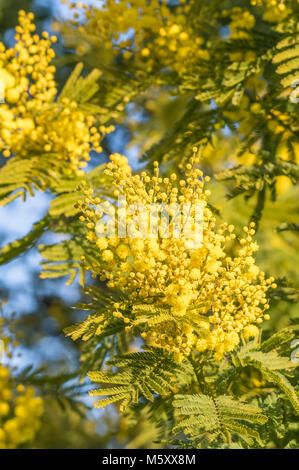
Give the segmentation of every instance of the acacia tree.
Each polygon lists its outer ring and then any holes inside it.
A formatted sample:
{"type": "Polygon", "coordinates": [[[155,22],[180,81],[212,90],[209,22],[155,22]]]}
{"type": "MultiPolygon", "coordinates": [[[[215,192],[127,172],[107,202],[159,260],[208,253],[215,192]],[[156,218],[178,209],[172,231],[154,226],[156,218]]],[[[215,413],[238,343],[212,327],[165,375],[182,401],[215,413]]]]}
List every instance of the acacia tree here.
{"type": "Polygon", "coordinates": [[[296,358],[291,361],[291,343],[295,336],[296,271],[298,262],[298,187],[298,108],[296,90],[298,75],[298,1],[184,1],[108,0],[97,7],[69,4],[74,13],[73,21],[58,25],[69,50],[64,62],[78,62],[62,90],[56,88],[53,43],[57,40],[46,33],[35,35],[32,14],[20,11],[14,48],[0,47],[0,78],[4,84],[5,100],[0,106],[0,148],[7,161],[0,173],[1,205],[39,190],[53,193],[49,211],[27,236],[2,248],[0,258],[4,264],[35,244],[47,229],[67,236],[62,242],[40,247],[43,258],[41,278],[68,276],[68,284],[78,276],[88,300],[76,307],[88,313],[84,321],[64,329],[67,336],[80,341],[82,365],[77,374],[101,385],[89,394],[101,397],[94,405],[101,408],[113,403],[134,425],[142,420],[160,445],[175,445],[181,448],[232,447],[297,447],[298,415],[299,411],[296,358]],[[136,225],[133,213],[124,219],[134,232],[103,237],[112,214],[121,215],[120,195],[130,204],[174,204],[179,207],[201,203],[203,238],[201,247],[188,246],[188,237],[174,235],[175,217],[170,213],[170,237],[165,239],[160,225],[155,238],[140,229],[145,217],[136,225]],[[91,151],[109,154],[111,142],[103,137],[115,130],[125,129],[144,168],[132,170],[125,156],[112,152],[109,163],[88,169],[91,151]]]}

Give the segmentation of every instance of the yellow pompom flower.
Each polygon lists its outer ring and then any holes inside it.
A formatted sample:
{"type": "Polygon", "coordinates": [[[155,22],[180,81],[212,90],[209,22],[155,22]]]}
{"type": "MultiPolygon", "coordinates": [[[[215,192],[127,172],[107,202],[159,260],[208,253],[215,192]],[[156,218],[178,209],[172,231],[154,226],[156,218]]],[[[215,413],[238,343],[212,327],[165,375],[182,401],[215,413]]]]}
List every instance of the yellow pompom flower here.
{"type": "Polygon", "coordinates": [[[14,449],[29,443],[33,440],[41,424],[41,417],[43,413],[43,402],[42,398],[36,396],[32,386],[25,387],[21,384],[14,386],[14,382],[8,367],[0,365],[0,449],[14,449]]]}
{"type": "MultiPolygon", "coordinates": [[[[125,0],[106,0],[100,7],[94,6],[84,6],[86,18],[86,23],[79,27],[80,34],[87,39],[87,43],[101,44],[111,56],[121,55],[124,60],[129,60],[133,57],[140,67],[150,71],[158,67],[168,67],[181,75],[185,72],[190,64],[199,64],[201,60],[209,60],[209,53],[203,46],[204,40],[194,33],[186,18],[186,14],[190,9],[186,2],[181,0],[175,8],[171,8],[167,3],[156,0],[133,0],[129,3],[125,0]],[[129,38],[124,41],[119,37],[124,34],[129,38]]],[[[70,8],[82,9],[81,2],[77,4],[70,3],[70,8]]],[[[74,12],[75,24],[77,12],[74,12]]]]}
{"type": "Polygon", "coordinates": [[[100,126],[101,130],[96,127],[96,118],[83,112],[78,103],[65,97],[57,97],[57,88],[55,80],[55,67],[52,63],[55,53],[52,47],[52,43],[56,42],[56,36],[50,37],[46,31],[40,36],[35,33],[34,17],[33,13],[25,13],[22,9],[19,13],[19,24],[15,29],[16,45],[8,49],[0,42],[0,78],[3,82],[4,94],[4,101],[0,106],[0,150],[6,158],[14,155],[25,158],[41,154],[46,158],[48,153],[58,155],[54,163],[60,166],[61,170],[67,172],[73,171],[78,172],[80,167],[84,167],[90,158],[90,150],[101,151],[100,141],[102,137],[113,129],[100,126]]]}
{"type": "Polygon", "coordinates": [[[243,335],[246,340],[256,337],[259,333],[259,329],[254,325],[249,325],[245,327],[243,331],[243,335]]]}
{"type": "Polygon", "coordinates": [[[105,203],[101,211],[97,210],[98,199],[91,194],[93,190],[82,187],[87,199],[79,201],[83,214],[82,220],[88,227],[93,224],[94,230],[88,239],[97,246],[100,256],[89,265],[86,261],[85,266],[107,283],[108,287],[117,289],[131,299],[131,313],[126,328],[134,327],[137,323],[147,344],[171,350],[179,360],[188,356],[192,349],[214,352],[215,359],[220,360],[224,354],[233,351],[239,342],[241,332],[245,330],[245,336],[255,330],[254,324],[260,324],[264,318],[264,312],[269,308],[266,292],[273,283],[273,278],[268,279],[255,263],[254,254],[259,248],[253,238],[255,232],[253,223],[244,228],[244,235],[237,241],[233,226],[223,223],[217,226],[216,219],[208,205],[210,191],[205,189],[205,179],[201,170],[196,167],[195,156],[186,165],[184,177],[180,179],[175,173],[168,178],[162,178],[159,173],[159,165],[155,161],[153,176],[145,172],[134,175],[124,157],[114,153],[105,171],[120,197],[125,197],[127,206],[138,206],[138,224],[135,215],[129,211],[124,215],[122,206],[115,203],[115,210],[118,214],[116,232],[112,237],[107,233],[105,239],[105,222],[111,213],[111,206],[105,203]],[[182,231],[178,237],[175,228],[175,213],[170,211],[169,237],[163,236],[165,228],[160,220],[157,232],[153,234],[148,219],[149,212],[143,213],[140,207],[158,203],[181,208],[188,203],[192,208],[199,202],[203,209],[202,215],[203,239],[201,246],[190,245],[189,235],[182,231]],[[238,242],[235,258],[228,255],[231,245],[238,242]],[[140,311],[148,316],[149,320],[142,323],[138,320],[140,311]],[[121,236],[119,230],[123,230],[125,225],[128,231],[121,236]],[[158,320],[153,319],[158,313],[158,320]]]}

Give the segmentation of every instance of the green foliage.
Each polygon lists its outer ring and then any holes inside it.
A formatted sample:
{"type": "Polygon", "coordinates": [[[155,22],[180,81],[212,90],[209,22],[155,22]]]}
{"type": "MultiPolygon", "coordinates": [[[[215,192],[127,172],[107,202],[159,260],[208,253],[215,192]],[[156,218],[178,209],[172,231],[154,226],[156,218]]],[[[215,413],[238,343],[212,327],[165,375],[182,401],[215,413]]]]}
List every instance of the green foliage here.
{"type": "Polygon", "coordinates": [[[33,226],[33,230],[23,238],[16,240],[5,246],[1,248],[0,253],[0,264],[6,263],[20,255],[26,250],[34,245],[41,236],[49,227],[51,220],[49,216],[46,216],[33,226]]]}
{"type": "Polygon", "coordinates": [[[171,356],[158,349],[154,349],[144,352],[129,353],[124,355],[119,355],[106,363],[110,366],[115,366],[120,370],[116,373],[103,372],[99,371],[89,372],[88,377],[94,382],[99,382],[102,384],[113,384],[114,386],[110,388],[103,387],[90,392],[90,396],[107,396],[107,398],[100,400],[95,403],[95,407],[104,407],[112,403],[121,401],[121,409],[123,410],[132,403],[138,403],[140,395],[151,402],[155,399],[153,394],[158,394],[162,396],[166,396],[173,391],[180,381],[184,380],[188,380],[188,368],[181,366],[175,362],[171,356]]]}
{"type": "Polygon", "coordinates": [[[298,80],[299,62],[299,45],[298,24],[293,20],[292,20],[281,29],[283,29],[284,37],[276,46],[276,50],[273,56],[272,61],[275,65],[277,74],[281,75],[281,84],[284,89],[286,89],[292,85],[294,81],[298,80]]]}
{"type": "Polygon", "coordinates": [[[33,369],[33,366],[29,366],[19,372],[16,378],[18,383],[32,385],[38,389],[40,394],[47,399],[51,399],[57,402],[63,411],[68,408],[83,417],[88,407],[84,403],[82,399],[86,392],[86,384],[77,384],[77,373],[69,373],[67,372],[54,375],[50,373],[46,368],[33,369]]]}
{"type": "Polygon", "coordinates": [[[179,423],[174,429],[174,433],[183,430],[185,434],[189,434],[194,439],[205,437],[214,442],[220,436],[230,444],[230,434],[241,436],[247,443],[252,444],[251,437],[259,441],[259,433],[252,428],[247,424],[263,424],[267,421],[267,417],[263,415],[258,407],[241,403],[226,396],[219,396],[214,398],[204,395],[177,395],[174,400],[175,416],[179,423]]]}

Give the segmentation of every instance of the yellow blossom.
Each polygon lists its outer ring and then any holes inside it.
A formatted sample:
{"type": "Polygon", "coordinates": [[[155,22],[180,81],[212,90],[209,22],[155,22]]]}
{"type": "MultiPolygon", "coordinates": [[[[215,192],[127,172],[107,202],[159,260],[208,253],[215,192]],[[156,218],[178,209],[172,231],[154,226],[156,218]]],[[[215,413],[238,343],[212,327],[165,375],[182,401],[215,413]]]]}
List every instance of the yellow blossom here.
{"type": "MultiPolygon", "coordinates": [[[[187,164],[183,177],[162,178],[159,173],[159,165],[155,161],[153,175],[144,172],[134,175],[125,157],[114,153],[105,171],[120,196],[125,197],[128,206],[138,204],[147,207],[160,201],[166,204],[190,204],[191,208],[197,203],[201,203],[203,208],[203,242],[201,247],[188,247],[188,237],[183,233],[176,237],[174,219],[170,219],[169,237],[164,237],[162,221],[156,233],[152,234],[150,224],[145,224],[145,231],[140,230],[148,218],[139,208],[138,214],[126,213],[126,219],[120,224],[130,227],[134,225],[133,236],[127,231],[122,238],[117,237],[118,224],[114,238],[107,238],[107,246],[103,238],[87,237],[99,248],[98,256],[91,265],[84,264],[110,287],[118,289],[125,295],[135,298],[131,316],[126,314],[126,323],[134,325],[135,313],[144,306],[147,312],[161,312],[161,322],[142,324],[142,336],[148,344],[163,348],[173,352],[180,359],[189,355],[192,349],[214,352],[215,359],[219,360],[238,345],[241,331],[252,332],[263,320],[265,311],[269,308],[266,292],[273,285],[274,278],[267,279],[255,263],[254,254],[258,248],[254,239],[254,222],[244,229],[244,235],[238,239],[235,258],[228,256],[228,245],[236,241],[234,226],[223,223],[218,225],[215,217],[208,206],[209,191],[205,189],[206,182],[201,170],[196,167],[196,160],[193,156],[187,164]]],[[[92,224],[96,228],[111,211],[109,204],[101,212],[96,209],[96,199],[91,194],[90,189],[82,188],[87,198],[79,203],[83,212],[82,222],[88,226],[92,224]]],[[[116,213],[124,209],[115,204],[116,213]]]]}
{"type": "Polygon", "coordinates": [[[97,131],[95,117],[82,111],[78,103],[67,98],[57,98],[57,88],[54,76],[56,69],[52,63],[55,53],[51,44],[56,41],[56,37],[49,37],[48,33],[42,33],[41,37],[35,33],[34,15],[20,10],[19,15],[19,24],[16,28],[16,45],[12,48],[8,49],[0,42],[0,78],[4,83],[4,103],[0,104],[0,149],[7,158],[13,155],[25,158],[39,154],[44,154],[45,159],[48,153],[57,154],[56,162],[60,166],[62,171],[68,172],[72,170],[78,173],[78,168],[86,166],[86,162],[90,159],[90,150],[101,151],[100,142],[102,136],[114,129],[101,126],[101,131],[97,131]],[[64,170],[62,164],[68,163],[68,168],[64,170]]]}
{"type": "Polygon", "coordinates": [[[14,386],[14,382],[8,367],[0,365],[0,449],[15,449],[33,440],[41,424],[41,417],[43,413],[43,401],[41,397],[36,397],[33,387],[25,387],[21,384],[14,386]]]}

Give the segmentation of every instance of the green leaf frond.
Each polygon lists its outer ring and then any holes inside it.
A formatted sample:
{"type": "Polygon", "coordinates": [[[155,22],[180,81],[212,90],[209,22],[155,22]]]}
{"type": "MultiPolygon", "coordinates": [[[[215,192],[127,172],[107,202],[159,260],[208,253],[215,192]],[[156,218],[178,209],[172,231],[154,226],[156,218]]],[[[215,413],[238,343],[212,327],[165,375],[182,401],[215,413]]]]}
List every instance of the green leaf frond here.
{"type": "Polygon", "coordinates": [[[112,360],[108,361],[107,365],[118,368],[118,372],[115,373],[111,372],[97,371],[89,372],[88,376],[92,382],[98,382],[102,384],[113,384],[113,387],[108,389],[104,387],[90,392],[90,396],[106,396],[107,398],[95,402],[94,407],[104,407],[113,402],[121,402],[121,408],[124,409],[132,403],[138,403],[140,396],[151,402],[154,401],[155,394],[162,396],[166,396],[174,393],[175,389],[179,382],[187,382],[191,380],[191,372],[186,365],[179,364],[175,362],[171,355],[167,354],[159,349],[154,348],[144,352],[129,353],[123,355],[119,355],[112,360]]]}
{"type": "Polygon", "coordinates": [[[227,396],[212,397],[205,395],[176,395],[173,405],[175,409],[175,416],[178,424],[174,428],[175,433],[182,431],[186,434],[194,438],[202,436],[207,436],[211,442],[220,437],[226,442],[231,443],[231,435],[236,435],[245,438],[253,438],[259,442],[259,433],[252,425],[263,424],[267,421],[267,417],[261,413],[260,408],[239,402],[227,396]]]}

